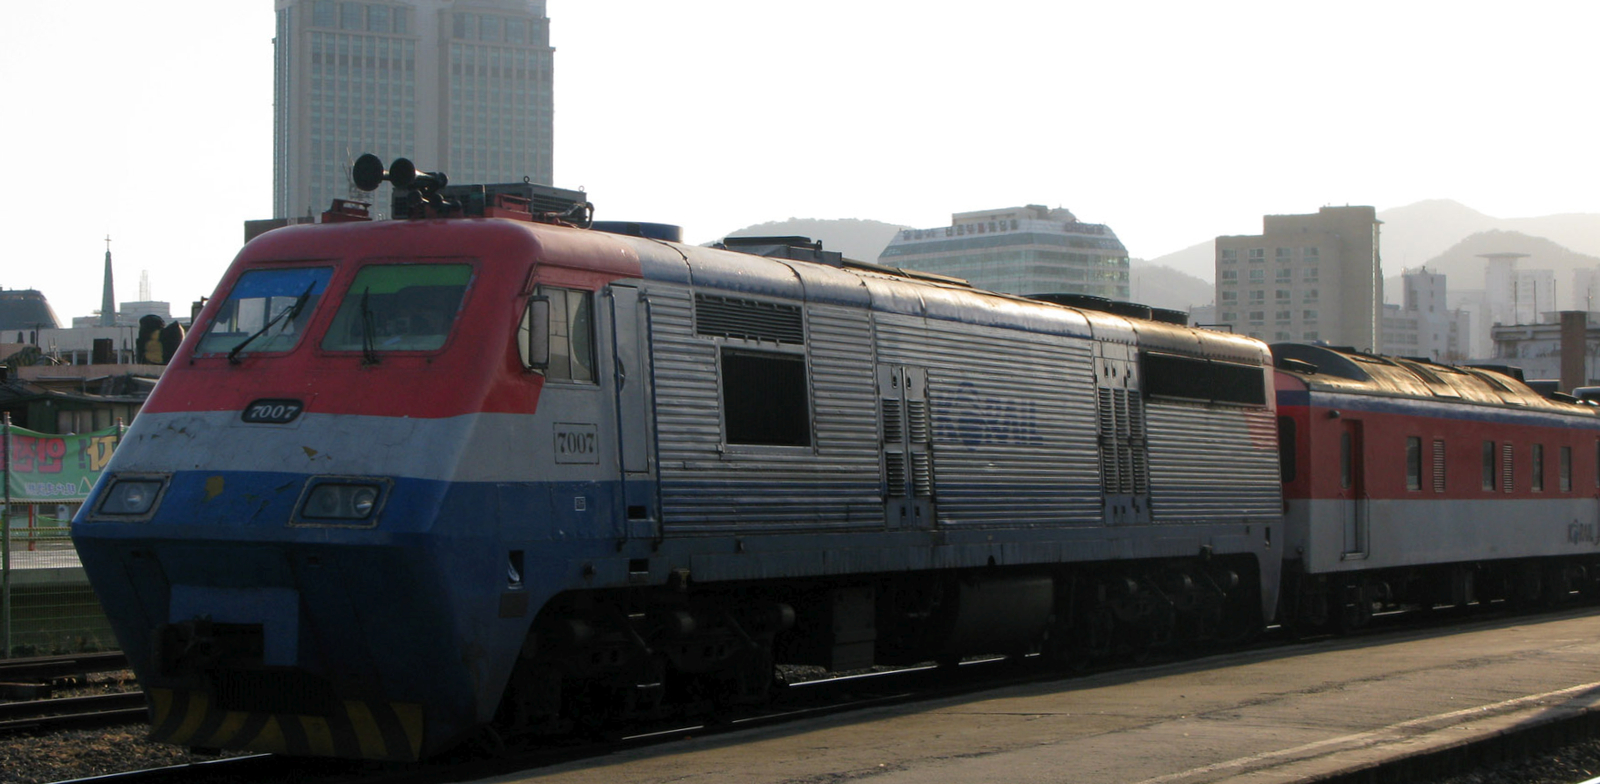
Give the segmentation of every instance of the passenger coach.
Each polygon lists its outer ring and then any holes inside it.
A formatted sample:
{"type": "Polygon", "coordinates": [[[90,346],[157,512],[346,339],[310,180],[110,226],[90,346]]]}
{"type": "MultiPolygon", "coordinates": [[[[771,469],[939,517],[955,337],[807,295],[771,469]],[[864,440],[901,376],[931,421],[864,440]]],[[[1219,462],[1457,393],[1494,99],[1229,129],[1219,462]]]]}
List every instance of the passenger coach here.
{"type": "Polygon", "coordinates": [[[1314,626],[1330,621],[1346,627],[1363,625],[1375,610],[1405,606],[1459,605],[1496,599],[1559,600],[1600,577],[1600,420],[1595,406],[1543,397],[1518,380],[1492,369],[1452,366],[1305,344],[1278,344],[1271,347],[1276,361],[1279,435],[1286,507],[1285,620],[1314,626]]]}

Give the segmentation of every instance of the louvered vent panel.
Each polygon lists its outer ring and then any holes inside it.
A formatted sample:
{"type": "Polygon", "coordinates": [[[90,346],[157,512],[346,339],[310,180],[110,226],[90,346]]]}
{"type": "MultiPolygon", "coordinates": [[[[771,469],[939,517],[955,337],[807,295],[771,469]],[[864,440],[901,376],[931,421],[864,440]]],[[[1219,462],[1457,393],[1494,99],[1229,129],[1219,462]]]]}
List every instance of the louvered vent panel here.
{"type": "Polygon", "coordinates": [[[906,404],[907,414],[907,424],[909,431],[909,439],[912,444],[925,444],[929,442],[931,434],[929,423],[928,405],[926,401],[916,400],[908,400],[906,404]]]}
{"type": "Polygon", "coordinates": [[[1502,449],[1502,488],[1504,493],[1512,493],[1514,490],[1514,474],[1513,445],[1510,443],[1505,443],[1502,449]]]}
{"type": "Polygon", "coordinates": [[[801,345],[805,344],[801,307],[726,297],[697,294],[694,319],[696,335],[712,337],[725,337],[801,345]]]}
{"type": "Polygon", "coordinates": [[[1131,426],[1128,408],[1128,391],[1119,389],[1113,391],[1115,422],[1115,436],[1120,442],[1129,438],[1131,434],[1131,426]]]}
{"type": "Polygon", "coordinates": [[[901,409],[901,401],[897,399],[882,398],[884,433],[884,441],[886,445],[895,446],[900,445],[903,439],[903,421],[901,409]]]}
{"type": "Polygon", "coordinates": [[[925,452],[916,452],[911,454],[913,491],[916,496],[926,498],[932,496],[931,456],[925,452]]]}
{"type": "Polygon", "coordinates": [[[1145,415],[1143,401],[1137,392],[1126,390],[1130,428],[1130,449],[1132,461],[1133,493],[1143,495],[1149,492],[1148,452],[1146,442],[1145,415]]]}
{"type": "Polygon", "coordinates": [[[1437,493],[1444,493],[1446,485],[1445,464],[1445,441],[1436,439],[1433,443],[1433,490],[1437,493]]]}
{"type": "Polygon", "coordinates": [[[1099,388],[1097,392],[1097,419],[1102,489],[1104,493],[1112,494],[1116,493],[1121,484],[1120,470],[1121,466],[1117,458],[1115,398],[1114,391],[1108,388],[1099,388]]]}
{"type": "Polygon", "coordinates": [[[907,480],[905,455],[901,453],[888,453],[884,455],[889,496],[901,497],[905,495],[905,489],[907,480]]]}

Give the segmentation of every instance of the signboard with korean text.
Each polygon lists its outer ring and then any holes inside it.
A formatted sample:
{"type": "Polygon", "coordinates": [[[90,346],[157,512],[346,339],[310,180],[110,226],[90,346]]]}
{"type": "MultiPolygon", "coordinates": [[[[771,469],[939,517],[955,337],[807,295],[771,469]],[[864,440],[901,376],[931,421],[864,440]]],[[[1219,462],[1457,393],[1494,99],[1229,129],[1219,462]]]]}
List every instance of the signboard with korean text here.
{"type": "Polygon", "coordinates": [[[103,430],[77,435],[46,434],[15,427],[6,429],[6,443],[0,455],[0,466],[8,486],[10,502],[16,504],[46,504],[77,503],[85,500],[111,456],[119,439],[119,428],[114,426],[103,430]]]}

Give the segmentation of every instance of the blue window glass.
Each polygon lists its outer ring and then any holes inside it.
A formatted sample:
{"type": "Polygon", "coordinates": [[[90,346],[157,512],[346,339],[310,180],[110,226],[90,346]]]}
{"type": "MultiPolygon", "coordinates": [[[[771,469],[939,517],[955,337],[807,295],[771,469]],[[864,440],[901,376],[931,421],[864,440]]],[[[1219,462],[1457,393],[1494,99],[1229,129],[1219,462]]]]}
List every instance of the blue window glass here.
{"type": "Polygon", "coordinates": [[[331,266],[250,271],[241,276],[209,325],[195,352],[200,355],[229,352],[247,340],[249,353],[290,351],[297,344],[332,274],[331,266]]]}

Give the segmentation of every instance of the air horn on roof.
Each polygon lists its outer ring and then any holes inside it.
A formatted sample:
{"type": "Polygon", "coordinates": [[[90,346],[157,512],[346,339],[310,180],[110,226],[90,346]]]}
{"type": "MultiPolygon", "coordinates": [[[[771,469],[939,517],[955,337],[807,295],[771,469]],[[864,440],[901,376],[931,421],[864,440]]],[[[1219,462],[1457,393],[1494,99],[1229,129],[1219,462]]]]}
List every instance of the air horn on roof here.
{"type": "Polygon", "coordinates": [[[378,156],[366,152],[353,163],[351,170],[351,179],[357,188],[369,192],[376,190],[382,182],[389,181],[400,191],[404,191],[403,200],[408,207],[401,209],[402,197],[394,201],[396,218],[403,212],[409,212],[411,218],[419,218],[427,215],[430,208],[447,213],[460,207],[455,201],[445,198],[438,192],[449,183],[443,172],[419,172],[413,162],[405,158],[396,158],[386,171],[378,156]]]}
{"type": "Polygon", "coordinates": [[[430,197],[449,183],[444,172],[419,172],[412,161],[406,158],[396,158],[386,171],[380,158],[373,154],[367,153],[357,158],[352,167],[351,174],[355,186],[364,191],[374,191],[384,181],[391,182],[396,188],[416,190],[430,197]]]}

